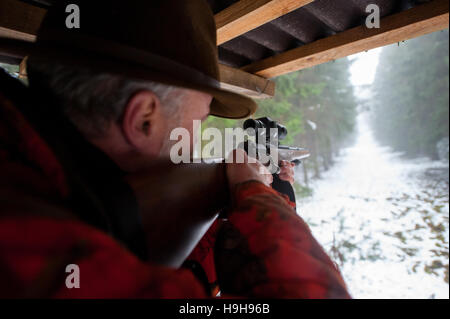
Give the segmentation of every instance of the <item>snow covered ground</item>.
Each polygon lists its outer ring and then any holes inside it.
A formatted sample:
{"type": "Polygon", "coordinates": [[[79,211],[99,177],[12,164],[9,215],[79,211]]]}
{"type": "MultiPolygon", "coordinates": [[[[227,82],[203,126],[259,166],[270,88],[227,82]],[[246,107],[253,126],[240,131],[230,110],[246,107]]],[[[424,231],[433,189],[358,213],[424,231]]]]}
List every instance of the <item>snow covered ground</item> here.
{"type": "Polygon", "coordinates": [[[366,121],[366,115],[362,114],[358,120],[359,135],[355,145],[343,151],[341,156],[331,170],[323,174],[321,179],[313,181],[314,196],[298,201],[298,212],[309,224],[315,236],[339,266],[354,298],[449,298],[449,203],[448,164],[425,159],[409,160],[401,159],[401,155],[377,144],[366,121]]]}

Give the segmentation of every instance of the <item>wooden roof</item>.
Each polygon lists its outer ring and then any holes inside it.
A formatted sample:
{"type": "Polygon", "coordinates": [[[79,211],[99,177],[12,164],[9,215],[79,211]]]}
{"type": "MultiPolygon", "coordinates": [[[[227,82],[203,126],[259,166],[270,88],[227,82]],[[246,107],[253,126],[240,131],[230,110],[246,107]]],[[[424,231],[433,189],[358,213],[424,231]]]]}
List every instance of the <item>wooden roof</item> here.
{"type": "MultiPolygon", "coordinates": [[[[207,0],[215,14],[218,33],[219,57],[221,65],[221,80],[224,87],[256,98],[266,98],[274,95],[275,89],[274,83],[268,79],[360,52],[405,40],[447,28],[449,24],[449,0],[207,0]],[[367,16],[366,7],[370,4],[379,5],[381,16],[381,29],[369,29],[364,25],[367,16]]],[[[33,41],[37,30],[48,7],[58,0],[0,0],[0,36],[4,35],[33,41]]]]}

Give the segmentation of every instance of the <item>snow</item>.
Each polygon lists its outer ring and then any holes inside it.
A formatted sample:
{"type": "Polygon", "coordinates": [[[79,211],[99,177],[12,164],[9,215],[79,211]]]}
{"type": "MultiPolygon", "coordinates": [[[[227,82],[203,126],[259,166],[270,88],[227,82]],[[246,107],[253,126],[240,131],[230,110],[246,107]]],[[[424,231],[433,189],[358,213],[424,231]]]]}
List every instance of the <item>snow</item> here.
{"type": "Polygon", "coordinates": [[[405,160],[399,154],[377,144],[367,123],[367,114],[361,114],[358,119],[358,139],[354,146],[344,150],[331,170],[323,174],[321,179],[313,181],[310,186],[314,189],[314,196],[298,201],[298,212],[309,224],[315,237],[325,248],[333,259],[339,266],[353,298],[449,298],[448,270],[449,258],[449,209],[448,164],[427,159],[405,160]]]}
{"type": "Polygon", "coordinates": [[[315,122],[308,120],[307,121],[307,122],[311,128],[311,129],[315,131],[317,128],[317,124],[315,122]]]}

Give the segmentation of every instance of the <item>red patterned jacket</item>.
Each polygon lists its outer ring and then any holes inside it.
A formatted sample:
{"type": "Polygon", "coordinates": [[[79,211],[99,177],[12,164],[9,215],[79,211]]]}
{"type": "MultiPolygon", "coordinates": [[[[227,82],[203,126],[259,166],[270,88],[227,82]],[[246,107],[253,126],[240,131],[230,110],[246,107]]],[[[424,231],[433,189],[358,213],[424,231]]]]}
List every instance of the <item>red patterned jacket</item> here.
{"type": "MultiPolygon", "coordinates": [[[[134,201],[114,203],[114,192],[130,192],[119,182],[121,174],[98,173],[105,165],[104,158],[75,137],[65,121],[53,114],[39,91],[33,92],[5,74],[0,74],[0,298],[204,298],[209,297],[204,288],[189,269],[168,269],[145,261],[145,253],[140,246],[139,222],[126,220],[113,209],[121,205],[132,211],[134,201]],[[67,274],[66,267],[70,264],[77,264],[80,270],[80,288],[66,288],[67,274]],[[86,159],[79,153],[93,155],[86,159]]],[[[249,182],[238,187],[233,195],[234,207],[227,222],[214,228],[199,245],[193,254],[204,266],[214,244],[214,267],[223,295],[242,297],[287,298],[349,298],[345,283],[336,267],[313,237],[308,227],[292,208],[287,200],[270,188],[256,182],[249,182]]]]}

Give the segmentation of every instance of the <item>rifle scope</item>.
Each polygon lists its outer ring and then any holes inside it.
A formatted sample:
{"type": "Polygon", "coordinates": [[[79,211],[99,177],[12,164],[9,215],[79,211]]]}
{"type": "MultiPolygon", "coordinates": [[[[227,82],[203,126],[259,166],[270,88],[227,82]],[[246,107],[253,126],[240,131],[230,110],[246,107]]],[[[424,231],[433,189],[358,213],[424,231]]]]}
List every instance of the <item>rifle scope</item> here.
{"type": "MultiPolygon", "coordinates": [[[[279,141],[285,139],[288,133],[287,129],[286,127],[267,117],[263,118],[255,119],[249,119],[245,121],[243,126],[244,130],[246,130],[250,128],[253,128],[257,133],[259,128],[260,129],[266,129],[269,134],[266,135],[266,139],[270,141],[270,134],[274,134],[275,135],[272,137],[278,138],[279,141]],[[274,132],[276,133],[271,132],[270,128],[276,129],[278,130],[274,132]]],[[[265,130],[264,133],[265,135],[265,130]]]]}

